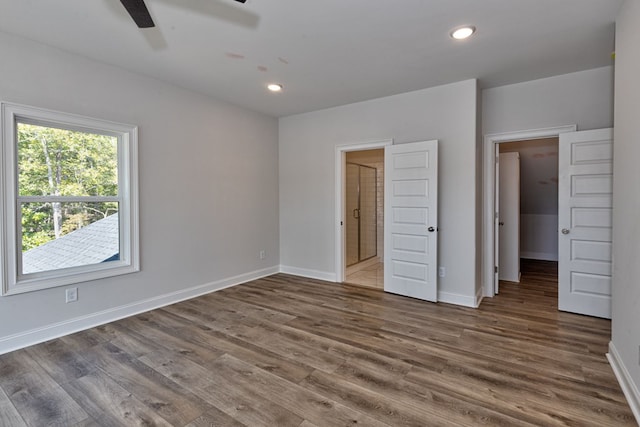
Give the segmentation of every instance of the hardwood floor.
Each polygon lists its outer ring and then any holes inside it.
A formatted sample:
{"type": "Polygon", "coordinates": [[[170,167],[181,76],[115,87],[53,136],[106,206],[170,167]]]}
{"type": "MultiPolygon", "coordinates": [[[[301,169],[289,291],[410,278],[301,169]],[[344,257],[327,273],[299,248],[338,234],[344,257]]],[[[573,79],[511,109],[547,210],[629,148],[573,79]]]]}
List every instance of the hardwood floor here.
{"type": "Polygon", "coordinates": [[[174,425],[203,426],[399,426],[524,425],[609,426],[637,425],[604,356],[610,336],[610,321],[558,312],[556,275],[541,263],[523,264],[523,280],[520,285],[503,283],[500,294],[477,309],[421,302],[368,289],[341,285],[280,274],[0,356],[0,426],[174,425]]]}

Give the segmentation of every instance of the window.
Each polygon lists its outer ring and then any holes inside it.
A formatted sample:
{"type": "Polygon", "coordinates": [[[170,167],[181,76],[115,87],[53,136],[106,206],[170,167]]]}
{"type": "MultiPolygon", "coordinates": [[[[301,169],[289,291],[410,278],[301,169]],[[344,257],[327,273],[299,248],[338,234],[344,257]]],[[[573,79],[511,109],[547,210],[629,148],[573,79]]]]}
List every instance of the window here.
{"type": "Polygon", "coordinates": [[[2,102],[2,167],[1,185],[3,190],[2,211],[2,295],[32,291],[139,271],[137,224],[137,127],[2,102]]]}

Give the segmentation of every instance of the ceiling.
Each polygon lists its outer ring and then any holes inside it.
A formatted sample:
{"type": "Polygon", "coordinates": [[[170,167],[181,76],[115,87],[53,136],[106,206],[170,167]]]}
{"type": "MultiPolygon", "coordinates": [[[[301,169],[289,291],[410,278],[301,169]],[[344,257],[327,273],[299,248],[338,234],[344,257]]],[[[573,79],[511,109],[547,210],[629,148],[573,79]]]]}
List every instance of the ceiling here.
{"type": "Polygon", "coordinates": [[[614,19],[622,0],[250,0],[243,5],[232,0],[145,0],[157,27],[149,29],[138,29],[118,0],[0,0],[0,31],[21,36],[178,85],[244,107],[278,117],[416,90],[477,77],[483,87],[492,87],[609,65],[614,44],[614,19]],[[478,31],[471,39],[461,42],[449,38],[450,29],[465,24],[475,25],[478,31]],[[269,81],[284,84],[284,92],[277,94],[268,93],[264,87],[269,81]]]}

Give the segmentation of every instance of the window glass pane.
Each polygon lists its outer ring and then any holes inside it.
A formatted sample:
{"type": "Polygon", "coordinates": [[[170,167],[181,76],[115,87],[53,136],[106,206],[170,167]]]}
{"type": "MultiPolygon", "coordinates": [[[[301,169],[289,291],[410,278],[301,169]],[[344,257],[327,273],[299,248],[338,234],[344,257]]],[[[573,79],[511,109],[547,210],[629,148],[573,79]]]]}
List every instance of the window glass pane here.
{"type": "Polygon", "coordinates": [[[18,173],[18,190],[20,196],[118,196],[117,149],[117,137],[29,124],[17,122],[18,173]]]}
{"type": "Polygon", "coordinates": [[[40,203],[21,203],[22,223],[21,231],[22,253],[22,274],[32,273],[101,263],[120,259],[118,202],[66,203],[54,202],[40,203]]]}

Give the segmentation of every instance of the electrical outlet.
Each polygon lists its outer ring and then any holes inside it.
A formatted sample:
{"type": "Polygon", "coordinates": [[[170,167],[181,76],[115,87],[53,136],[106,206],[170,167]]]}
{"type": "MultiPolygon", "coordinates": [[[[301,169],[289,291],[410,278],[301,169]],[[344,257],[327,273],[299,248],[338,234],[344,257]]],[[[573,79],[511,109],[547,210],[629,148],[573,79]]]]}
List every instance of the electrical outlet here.
{"type": "Polygon", "coordinates": [[[266,257],[266,252],[265,250],[261,250],[259,253],[260,260],[261,259],[265,259],[266,257]]]}
{"type": "Polygon", "coordinates": [[[446,270],[444,266],[440,266],[438,269],[438,276],[441,277],[445,277],[446,273],[446,270]]]}
{"type": "Polygon", "coordinates": [[[67,303],[74,302],[78,300],[78,289],[79,288],[75,287],[74,288],[70,288],[65,290],[65,302],[67,303]]]}

